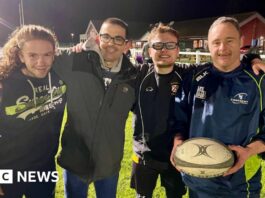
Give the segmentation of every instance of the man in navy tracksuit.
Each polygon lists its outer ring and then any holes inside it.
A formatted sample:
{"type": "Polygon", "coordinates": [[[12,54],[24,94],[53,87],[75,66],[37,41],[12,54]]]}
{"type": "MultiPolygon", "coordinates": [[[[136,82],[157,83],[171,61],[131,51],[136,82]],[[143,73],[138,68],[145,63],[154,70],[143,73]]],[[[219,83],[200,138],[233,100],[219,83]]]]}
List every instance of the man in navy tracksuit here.
{"type": "Polygon", "coordinates": [[[183,81],[182,90],[178,92],[175,99],[176,105],[175,109],[176,115],[176,126],[178,133],[174,139],[174,146],[172,152],[172,156],[180,143],[186,138],[199,137],[207,137],[217,139],[228,145],[231,150],[235,152],[236,156],[236,162],[232,168],[223,176],[210,179],[202,179],[183,174],[183,180],[190,190],[190,197],[200,198],[217,197],[260,197],[261,185],[260,181],[261,179],[260,155],[265,151],[265,133],[264,122],[265,120],[264,107],[265,100],[263,96],[265,89],[264,75],[256,76],[242,64],[240,64],[240,41],[241,33],[237,22],[234,18],[222,17],[215,21],[209,29],[208,38],[209,49],[214,64],[202,69],[195,69],[188,78],[183,81]]]}

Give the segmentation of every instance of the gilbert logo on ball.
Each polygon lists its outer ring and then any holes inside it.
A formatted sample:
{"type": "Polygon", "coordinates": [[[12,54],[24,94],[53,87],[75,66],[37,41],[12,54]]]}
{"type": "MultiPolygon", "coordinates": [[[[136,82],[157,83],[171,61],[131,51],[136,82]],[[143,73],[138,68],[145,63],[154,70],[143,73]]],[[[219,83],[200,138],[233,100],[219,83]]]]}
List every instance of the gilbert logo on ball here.
{"type": "Polygon", "coordinates": [[[234,156],[231,150],[225,145],[219,141],[213,139],[201,137],[192,138],[185,141],[178,147],[176,152],[174,156],[175,166],[180,169],[185,173],[192,176],[196,177],[205,178],[210,178],[220,176],[224,174],[229,168],[233,166],[234,162],[234,156]]]}

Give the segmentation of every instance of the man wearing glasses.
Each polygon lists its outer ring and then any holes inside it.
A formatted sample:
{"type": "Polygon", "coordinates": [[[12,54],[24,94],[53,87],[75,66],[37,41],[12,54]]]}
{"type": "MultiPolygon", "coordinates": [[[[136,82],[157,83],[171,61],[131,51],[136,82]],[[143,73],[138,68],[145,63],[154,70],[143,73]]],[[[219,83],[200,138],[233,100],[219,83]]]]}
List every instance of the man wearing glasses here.
{"type": "Polygon", "coordinates": [[[68,119],[62,137],[62,150],[58,159],[59,165],[66,169],[64,173],[65,185],[65,193],[67,198],[87,198],[88,184],[94,182],[97,198],[107,197],[112,198],[116,198],[116,191],[121,160],[123,156],[124,138],[125,133],[124,131],[126,119],[135,99],[134,81],[136,77],[136,70],[125,55],[122,53],[128,49],[129,45],[127,41],[128,31],[128,25],[123,21],[116,18],[108,18],[103,23],[100,30],[99,43],[94,45],[90,50],[83,52],[59,57],[55,66],[56,71],[66,83],[68,88],[67,99],[67,107],[68,119]]]}
{"type": "Polygon", "coordinates": [[[134,150],[133,161],[133,166],[131,183],[131,187],[136,189],[137,197],[151,198],[159,175],[161,179],[161,185],[165,187],[167,198],[180,198],[186,191],[180,175],[170,163],[170,156],[174,134],[174,119],[173,110],[174,98],[182,79],[181,76],[184,69],[174,64],[178,56],[179,50],[178,44],[179,38],[178,32],[171,27],[160,24],[152,30],[149,37],[149,53],[154,64],[148,65],[143,65],[137,79],[136,87],[137,87],[136,96],[137,94],[136,104],[133,109],[134,121],[134,137],[133,146],[134,150]]]}

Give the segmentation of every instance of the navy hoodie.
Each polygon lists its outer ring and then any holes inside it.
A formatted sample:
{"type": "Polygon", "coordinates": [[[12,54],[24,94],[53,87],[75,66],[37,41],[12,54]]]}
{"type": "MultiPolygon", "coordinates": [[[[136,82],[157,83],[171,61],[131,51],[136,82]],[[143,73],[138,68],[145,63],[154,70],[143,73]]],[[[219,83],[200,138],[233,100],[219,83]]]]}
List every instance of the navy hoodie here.
{"type": "Polygon", "coordinates": [[[45,166],[53,164],[58,147],[59,137],[65,102],[66,98],[65,99],[66,86],[52,70],[45,78],[41,79],[25,76],[17,69],[6,79],[1,82],[3,87],[2,94],[2,100],[0,104],[0,169],[31,170],[37,170],[41,169],[45,166]]]}

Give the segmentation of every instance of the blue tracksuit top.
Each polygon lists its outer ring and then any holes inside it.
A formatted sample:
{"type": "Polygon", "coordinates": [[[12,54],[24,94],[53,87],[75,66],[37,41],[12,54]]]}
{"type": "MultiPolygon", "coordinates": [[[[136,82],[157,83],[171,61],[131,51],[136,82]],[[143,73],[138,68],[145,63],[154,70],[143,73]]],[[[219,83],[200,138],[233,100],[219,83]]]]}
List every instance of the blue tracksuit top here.
{"type": "MultiPolygon", "coordinates": [[[[218,71],[212,65],[206,68],[194,70],[183,82],[182,88],[178,93],[175,99],[175,111],[177,119],[176,130],[182,134],[184,138],[201,137],[207,137],[216,139],[221,141],[227,145],[238,145],[245,146],[254,140],[260,140],[265,141],[265,129],[264,125],[265,117],[264,108],[265,100],[262,96],[265,92],[265,88],[264,75],[256,76],[250,71],[241,65],[233,71],[225,73],[218,71]]],[[[260,164],[261,160],[257,155],[247,160],[244,167],[234,174],[226,177],[220,177],[209,179],[203,179],[194,177],[184,174],[183,177],[184,181],[189,188],[197,192],[202,198],[213,197],[233,197],[241,195],[244,197],[260,193],[261,186],[260,182],[261,176],[260,164]]]]}

